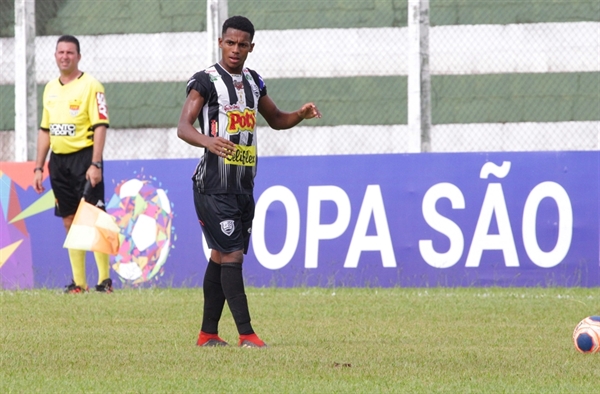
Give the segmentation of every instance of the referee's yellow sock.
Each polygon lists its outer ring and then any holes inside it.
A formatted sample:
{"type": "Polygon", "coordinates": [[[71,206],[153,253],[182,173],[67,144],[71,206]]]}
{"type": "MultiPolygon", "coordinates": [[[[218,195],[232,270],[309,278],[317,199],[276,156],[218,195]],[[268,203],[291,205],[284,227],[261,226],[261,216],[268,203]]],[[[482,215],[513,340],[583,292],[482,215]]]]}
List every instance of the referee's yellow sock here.
{"type": "Polygon", "coordinates": [[[68,251],[72,269],[73,277],[75,284],[83,289],[87,289],[87,285],[85,263],[85,257],[86,251],[73,249],[68,249],[68,251]]]}
{"type": "Polygon", "coordinates": [[[94,255],[98,270],[98,285],[104,280],[110,278],[109,254],[98,252],[94,252],[94,255]]]}

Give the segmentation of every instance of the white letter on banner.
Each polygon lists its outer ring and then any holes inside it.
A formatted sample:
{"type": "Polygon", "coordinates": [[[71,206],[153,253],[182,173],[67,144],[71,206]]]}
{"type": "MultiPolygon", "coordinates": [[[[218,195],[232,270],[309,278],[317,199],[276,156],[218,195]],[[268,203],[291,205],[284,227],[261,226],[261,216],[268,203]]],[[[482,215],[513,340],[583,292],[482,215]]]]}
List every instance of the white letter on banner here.
{"type": "Polygon", "coordinates": [[[573,214],[570,199],[565,189],[560,185],[554,182],[544,182],[537,185],[530,193],[526,201],[523,214],[523,240],[525,249],[532,262],[538,266],[544,268],[550,268],[559,264],[566,256],[571,245],[573,225],[573,214]],[[559,216],[558,237],[556,244],[553,250],[546,252],[541,250],[537,241],[536,228],[537,211],[540,203],[545,198],[553,198],[557,204],[559,216]]]}
{"type": "Polygon", "coordinates": [[[290,262],[297,249],[300,231],[300,212],[297,201],[293,193],[287,188],[283,186],[273,186],[264,191],[258,200],[255,209],[255,216],[253,221],[252,236],[253,247],[255,255],[260,264],[269,269],[274,270],[282,268],[290,262]],[[265,226],[266,218],[269,206],[275,201],[279,201],[283,203],[287,215],[286,238],[282,250],[276,254],[271,254],[266,247],[265,236],[265,226]]]}
{"type": "Polygon", "coordinates": [[[397,266],[390,234],[384,204],[379,185],[368,185],[365,194],[344,265],[345,268],[356,268],[362,251],[380,251],[382,259],[382,263],[383,267],[395,267],[397,266]],[[367,236],[367,232],[371,216],[373,217],[377,235],[367,236]]]}
{"type": "Polygon", "coordinates": [[[430,227],[448,237],[450,242],[450,246],[447,252],[441,253],[435,251],[432,240],[419,240],[419,247],[421,255],[428,264],[436,268],[449,268],[458,262],[462,255],[464,250],[464,236],[459,226],[449,219],[439,214],[436,210],[436,202],[441,198],[448,198],[453,209],[465,209],[465,203],[464,196],[458,187],[450,183],[440,183],[431,187],[426,193],[423,199],[422,206],[422,212],[425,220],[430,227]]]}
{"type": "Polygon", "coordinates": [[[502,250],[506,267],[518,267],[519,263],[504,196],[501,184],[497,183],[489,183],[476,227],[466,263],[466,267],[478,267],[480,262],[483,250],[502,250]],[[488,234],[491,221],[495,213],[499,234],[488,234]]]}
{"type": "Polygon", "coordinates": [[[306,239],[305,268],[317,268],[318,264],[318,249],[320,240],[333,239],[342,235],[347,228],[350,221],[351,210],[350,201],[344,190],[336,186],[310,186],[308,190],[306,239]],[[321,201],[332,201],[337,205],[338,215],[335,221],[330,224],[320,224],[321,210],[321,201]]]}

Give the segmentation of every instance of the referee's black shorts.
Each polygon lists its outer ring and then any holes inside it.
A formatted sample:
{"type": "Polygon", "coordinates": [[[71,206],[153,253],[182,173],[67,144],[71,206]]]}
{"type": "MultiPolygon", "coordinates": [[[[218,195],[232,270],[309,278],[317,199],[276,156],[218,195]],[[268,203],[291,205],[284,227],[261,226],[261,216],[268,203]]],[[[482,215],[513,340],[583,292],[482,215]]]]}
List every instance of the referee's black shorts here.
{"type": "MultiPolygon", "coordinates": [[[[86,173],[92,163],[93,146],[71,154],[59,154],[51,153],[49,161],[49,170],[51,186],[55,196],[55,215],[61,217],[66,217],[75,214],[83,194],[86,181],[86,173]]],[[[103,180],[93,188],[85,197],[87,202],[104,210],[105,209],[104,190],[104,183],[103,180]]]]}
{"type": "Polygon", "coordinates": [[[255,202],[252,195],[244,194],[202,194],[194,186],[194,203],[198,219],[200,223],[209,248],[224,253],[229,253],[241,250],[246,254],[248,249],[251,232],[252,222],[255,210],[255,202]]]}

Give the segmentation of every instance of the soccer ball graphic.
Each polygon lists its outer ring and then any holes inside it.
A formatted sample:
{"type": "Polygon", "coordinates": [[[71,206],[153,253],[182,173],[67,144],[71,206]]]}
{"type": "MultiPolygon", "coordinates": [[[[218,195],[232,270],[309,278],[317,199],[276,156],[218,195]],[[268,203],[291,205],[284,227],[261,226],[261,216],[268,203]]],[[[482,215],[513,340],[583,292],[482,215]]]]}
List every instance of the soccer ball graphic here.
{"type": "Polygon", "coordinates": [[[164,265],[167,259],[171,243],[172,217],[171,204],[164,189],[156,188],[149,180],[131,179],[120,183],[115,189],[115,193],[109,201],[105,210],[114,217],[120,229],[120,246],[117,256],[111,256],[111,265],[122,281],[134,285],[156,279],[164,273],[164,265]]]}
{"type": "Polygon", "coordinates": [[[589,316],[582,320],[575,328],[573,334],[573,339],[575,347],[580,353],[594,353],[599,352],[600,346],[600,316],[589,316]]]}

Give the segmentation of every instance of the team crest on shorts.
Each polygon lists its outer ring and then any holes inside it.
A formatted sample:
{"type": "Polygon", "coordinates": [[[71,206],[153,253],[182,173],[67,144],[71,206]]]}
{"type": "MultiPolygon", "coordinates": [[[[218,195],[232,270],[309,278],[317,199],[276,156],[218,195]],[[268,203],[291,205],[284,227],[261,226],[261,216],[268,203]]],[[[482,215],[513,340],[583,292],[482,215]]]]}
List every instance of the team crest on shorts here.
{"type": "Polygon", "coordinates": [[[222,232],[228,236],[230,236],[233,232],[235,228],[234,221],[232,220],[225,220],[220,223],[222,232]]]}

